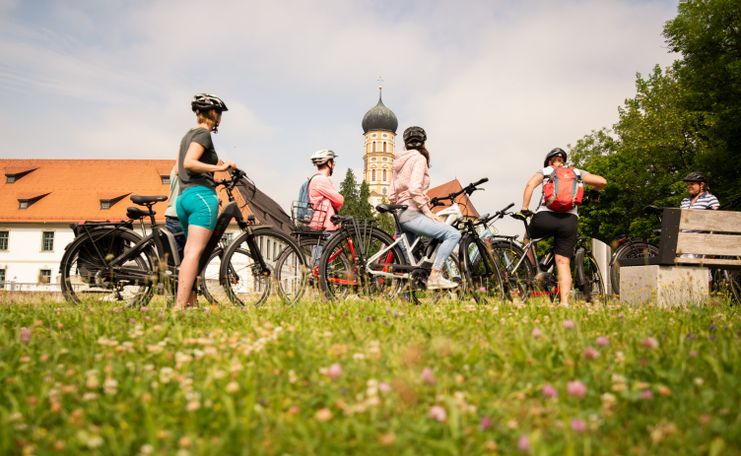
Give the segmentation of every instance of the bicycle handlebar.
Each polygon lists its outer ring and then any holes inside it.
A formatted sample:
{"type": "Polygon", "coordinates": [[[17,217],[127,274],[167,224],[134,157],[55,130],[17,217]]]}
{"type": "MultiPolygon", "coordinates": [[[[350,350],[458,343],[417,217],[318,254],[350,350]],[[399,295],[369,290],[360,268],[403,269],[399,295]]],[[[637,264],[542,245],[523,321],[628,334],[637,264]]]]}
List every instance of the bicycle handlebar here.
{"type": "Polygon", "coordinates": [[[430,203],[433,207],[438,206],[443,206],[442,201],[449,201],[453,202],[455,198],[462,194],[470,195],[477,190],[482,190],[478,186],[488,181],[489,179],[485,177],[473,183],[469,184],[458,192],[451,193],[446,196],[439,197],[435,197],[430,200],[430,203]]]}

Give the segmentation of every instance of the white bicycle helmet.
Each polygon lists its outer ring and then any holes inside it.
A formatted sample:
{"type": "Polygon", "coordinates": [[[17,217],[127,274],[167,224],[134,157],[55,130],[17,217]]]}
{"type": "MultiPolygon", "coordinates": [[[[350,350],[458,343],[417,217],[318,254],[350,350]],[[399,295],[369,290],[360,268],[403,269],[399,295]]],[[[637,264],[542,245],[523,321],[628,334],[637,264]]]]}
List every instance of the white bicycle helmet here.
{"type": "Polygon", "coordinates": [[[329,149],[321,149],[316,151],[312,154],[310,158],[313,164],[317,166],[321,165],[328,162],[330,160],[334,160],[338,155],[333,151],[329,149]]]}

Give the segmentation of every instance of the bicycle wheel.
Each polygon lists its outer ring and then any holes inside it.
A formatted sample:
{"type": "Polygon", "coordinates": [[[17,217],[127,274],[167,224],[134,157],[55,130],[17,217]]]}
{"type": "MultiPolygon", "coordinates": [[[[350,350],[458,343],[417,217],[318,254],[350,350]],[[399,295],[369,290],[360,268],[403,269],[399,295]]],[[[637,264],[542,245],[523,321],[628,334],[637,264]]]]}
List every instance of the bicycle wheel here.
{"type": "Polygon", "coordinates": [[[483,241],[475,239],[471,236],[464,236],[459,245],[462,260],[463,272],[467,282],[467,287],[471,294],[477,302],[484,303],[491,299],[505,299],[504,285],[498,262],[487,248],[483,241]]]}
{"type": "Polygon", "coordinates": [[[619,294],[620,278],[620,267],[621,261],[626,259],[654,257],[658,255],[659,251],[658,247],[648,243],[640,241],[629,241],[618,248],[613,255],[610,266],[610,278],[612,290],[615,294],[619,294]]]}
{"type": "Polygon", "coordinates": [[[404,279],[393,269],[393,265],[407,265],[403,255],[398,247],[391,248],[370,264],[366,264],[373,256],[390,246],[394,241],[387,233],[373,226],[360,224],[349,229],[340,230],[328,240],[324,247],[319,263],[319,282],[321,290],[328,299],[337,300],[353,296],[381,296],[389,298],[396,297],[400,291],[404,279]]]}
{"type": "MultiPolygon", "coordinates": [[[[224,255],[224,249],[219,245],[211,254],[205,267],[200,273],[198,278],[200,292],[209,303],[215,305],[222,305],[230,303],[228,294],[222,283],[221,276],[221,266],[224,255]]],[[[230,269],[227,280],[234,280],[234,271],[230,269]]]]}
{"type": "Polygon", "coordinates": [[[573,290],[576,298],[585,300],[587,302],[607,304],[607,299],[606,288],[597,263],[594,257],[583,248],[578,248],[574,258],[575,278],[575,282],[573,290]]]}
{"type": "Polygon", "coordinates": [[[730,303],[736,305],[741,304],[741,270],[735,269],[714,269],[712,276],[713,291],[728,299],[730,303]]]}
{"type": "Polygon", "coordinates": [[[133,255],[121,264],[110,264],[111,260],[128,251],[142,239],[139,235],[128,229],[106,227],[95,229],[76,238],[66,249],[60,263],[62,293],[68,302],[77,304],[91,300],[111,301],[130,306],[144,306],[151,300],[155,276],[156,254],[150,245],[133,255]]]}
{"type": "Polygon", "coordinates": [[[307,271],[304,257],[299,248],[291,238],[280,231],[267,227],[252,228],[252,234],[244,232],[227,247],[220,268],[220,279],[229,299],[236,305],[258,305],[266,302],[275,283],[280,298],[293,303],[299,299],[305,287],[307,271]],[[257,255],[261,256],[269,271],[261,271],[257,255]],[[252,250],[247,240],[252,236],[257,251],[252,250]],[[276,262],[283,257],[281,266],[276,269],[276,262]]]}
{"type": "Polygon", "coordinates": [[[499,265],[499,269],[502,275],[504,290],[506,298],[512,301],[519,301],[524,302],[529,298],[535,274],[534,268],[526,256],[524,249],[514,242],[504,240],[499,242],[495,240],[492,244],[492,255],[499,265]]]}
{"type": "Polygon", "coordinates": [[[410,283],[410,291],[403,293],[404,297],[408,297],[415,304],[421,305],[434,304],[443,301],[450,301],[454,302],[461,301],[465,298],[466,290],[466,283],[464,282],[462,269],[459,260],[451,255],[445,262],[442,268],[442,276],[451,281],[458,283],[457,287],[449,289],[440,289],[428,290],[426,284],[429,273],[427,270],[415,270],[412,274],[412,279],[410,283]]]}

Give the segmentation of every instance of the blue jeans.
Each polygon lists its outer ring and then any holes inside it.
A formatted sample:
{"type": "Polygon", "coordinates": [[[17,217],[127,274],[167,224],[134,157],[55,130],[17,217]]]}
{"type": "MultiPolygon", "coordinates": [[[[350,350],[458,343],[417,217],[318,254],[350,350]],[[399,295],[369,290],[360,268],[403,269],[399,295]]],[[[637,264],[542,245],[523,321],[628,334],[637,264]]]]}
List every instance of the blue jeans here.
{"type": "Polygon", "coordinates": [[[178,218],[174,217],[167,216],[165,220],[165,228],[169,231],[174,235],[177,246],[179,256],[182,261],[184,249],[186,239],[185,238],[185,234],[182,226],[178,218]]]}
{"type": "Polygon", "coordinates": [[[410,236],[408,233],[419,235],[441,240],[442,243],[437,250],[432,268],[437,270],[442,269],[443,265],[454,249],[461,237],[460,232],[451,226],[441,222],[432,219],[420,213],[420,216],[416,217],[409,221],[401,223],[402,228],[410,242],[413,242],[416,236],[410,236]]]}

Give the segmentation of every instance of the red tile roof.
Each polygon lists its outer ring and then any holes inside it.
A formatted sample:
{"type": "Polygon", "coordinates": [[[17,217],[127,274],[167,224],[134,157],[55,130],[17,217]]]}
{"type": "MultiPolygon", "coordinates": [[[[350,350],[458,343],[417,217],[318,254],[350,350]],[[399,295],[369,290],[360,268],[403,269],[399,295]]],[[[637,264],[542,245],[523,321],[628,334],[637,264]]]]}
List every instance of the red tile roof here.
{"type": "MultiPolygon", "coordinates": [[[[169,185],[162,182],[162,176],[168,176],[175,160],[100,160],[32,159],[28,160],[0,159],[0,175],[16,175],[24,171],[33,170],[10,183],[5,179],[0,180],[0,222],[29,223],[64,223],[88,220],[125,219],[126,207],[135,205],[129,199],[130,195],[169,195],[169,185]],[[31,200],[43,195],[47,195],[30,204],[27,209],[19,209],[20,200],[31,200]],[[114,202],[110,209],[104,210],[100,208],[101,200],[114,202]]],[[[167,202],[155,204],[157,219],[163,220],[167,202]]],[[[221,190],[218,197],[223,201],[227,200],[225,192],[221,190]]],[[[236,192],[240,207],[244,206],[244,199],[236,192]]],[[[245,215],[250,214],[249,209],[245,208],[245,215]]]]}
{"type": "MultiPolygon", "coordinates": [[[[462,187],[457,178],[451,181],[429,189],[427,193],[430,198],[437,197],[444,197],[462,190],[462,187]]],[[[458,196],[455,200],[459,205],[465,217],[478,218],[479,214],[470,199],[464,194],[458,196]]],[[[432,209],[433,212],[437,212],[451,205],[450,201],[446,201],[444,206],[439,206],[432,209]]]]}

